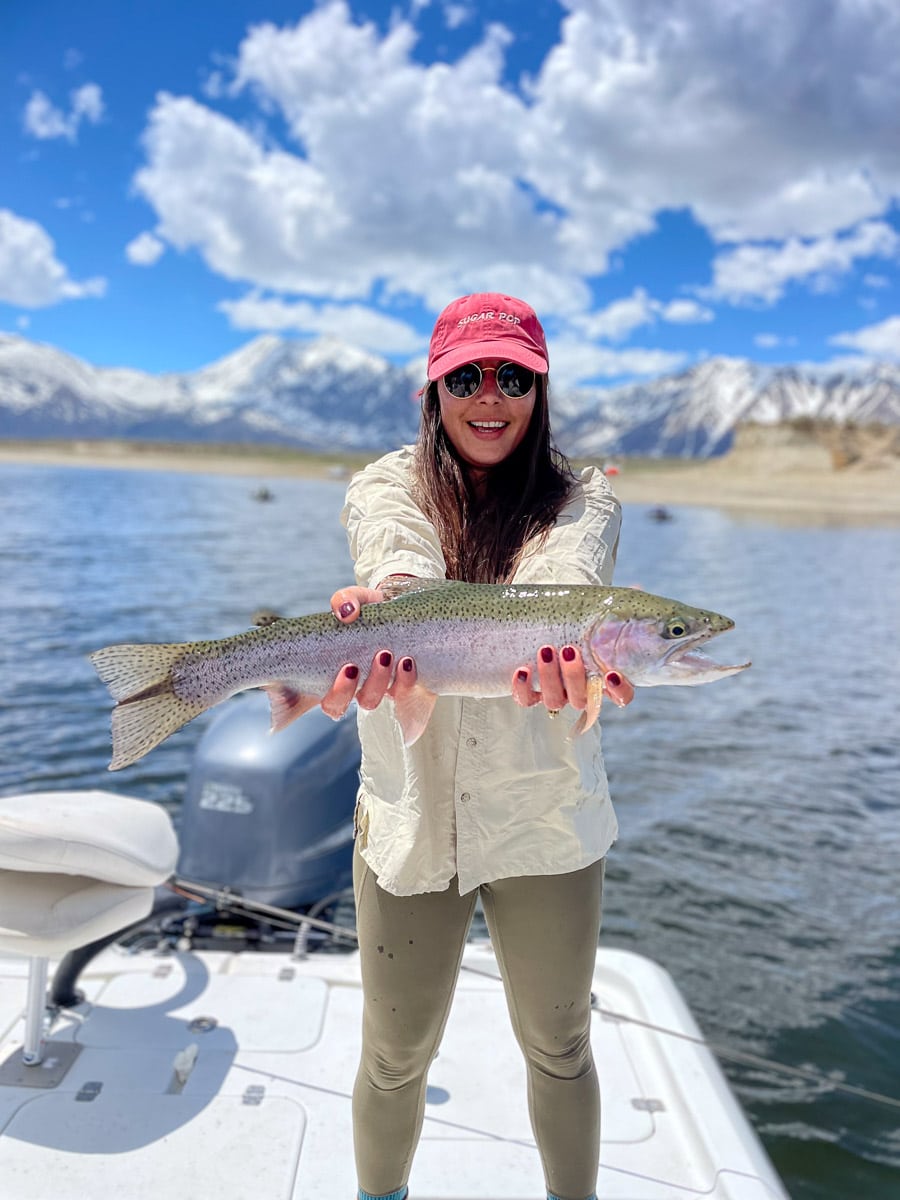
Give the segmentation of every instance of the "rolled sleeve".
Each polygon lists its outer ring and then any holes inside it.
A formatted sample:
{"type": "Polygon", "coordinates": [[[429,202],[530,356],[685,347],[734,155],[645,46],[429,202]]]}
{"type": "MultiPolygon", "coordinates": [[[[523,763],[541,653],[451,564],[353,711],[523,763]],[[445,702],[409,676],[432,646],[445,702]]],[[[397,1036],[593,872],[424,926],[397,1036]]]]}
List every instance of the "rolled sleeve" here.
{"type": "Polygon", "coordinates": [[[357,584],[373,588],[390,575],[399,574],[430,578],[446,577],[446,565],[436,531],[412,499],[410,480],[412,448],[406,447],[381,458],[353,476],[348,487],[341,519],[347,531],[351,556],[354,561],[357,584]]]}
{"type": "Polygon", "coordinates": [[[579,485],[559,515],[555,526],[544,540],[536,539],[532,547],[526,549],[515,575],[515,582],[539,583],[584,583],[609,586],[612,582],[621,524],[621,506],[601,470],[589,466],[582,473],[579,485]]]}

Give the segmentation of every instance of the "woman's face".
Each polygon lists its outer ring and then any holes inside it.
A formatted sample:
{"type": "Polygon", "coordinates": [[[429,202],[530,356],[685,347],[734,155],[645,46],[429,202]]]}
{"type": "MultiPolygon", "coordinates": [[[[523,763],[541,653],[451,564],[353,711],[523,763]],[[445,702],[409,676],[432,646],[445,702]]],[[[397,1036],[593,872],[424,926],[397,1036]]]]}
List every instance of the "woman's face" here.
{"type": "Polygon", "coordinates": [[[438,396],[442,422],[447,435],[462,460],[475,469],[489,469],[504,461],[521,443],[529,426],[536,399],[536,387],[533,383],[530,390],[522,396],[508,397],[498,388],[496,369],[508,360],[501,358],[474,359],[484,373],[480,387],[474,395],[463,399],[456,398],[447,389],[444,378],[438,380],[438,396]]]}

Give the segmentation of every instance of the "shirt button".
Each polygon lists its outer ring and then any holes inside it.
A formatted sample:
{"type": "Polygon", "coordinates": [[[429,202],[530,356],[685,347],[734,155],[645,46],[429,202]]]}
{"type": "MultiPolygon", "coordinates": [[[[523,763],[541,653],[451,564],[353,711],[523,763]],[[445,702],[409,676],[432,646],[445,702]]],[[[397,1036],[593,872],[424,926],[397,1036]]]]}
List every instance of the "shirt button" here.
{"type": "Polygon", "coordinates": [[[467,792],[465,792],[460,795],[460,800],[462,804],[468,803],[470,799],[470,794],[467,792]]]}
{"type": "Polygon", "coordinates": [[[473,737],[469,737],[466,741],[467,747],[472,748],[476,747],[478,743],[477,744],[477,739],[473,737]]]}

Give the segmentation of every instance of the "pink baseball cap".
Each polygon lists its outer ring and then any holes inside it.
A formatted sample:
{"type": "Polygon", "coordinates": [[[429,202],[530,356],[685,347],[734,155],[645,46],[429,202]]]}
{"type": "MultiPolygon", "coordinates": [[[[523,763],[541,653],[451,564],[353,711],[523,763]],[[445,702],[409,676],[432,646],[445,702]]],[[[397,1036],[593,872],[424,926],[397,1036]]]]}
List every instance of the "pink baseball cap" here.
{"type": "Polygon", "coordinates": [[[494,293],[477,293],[459,298],[447,305],[438,317],[431,337],[427,369],[428,380],[434,381],[466,363],[482,358],[497,357],[528,368],[542,374],[548,371],[549,360],[544,331],[534,310],[523,301],[510,296],[494,293]]]}

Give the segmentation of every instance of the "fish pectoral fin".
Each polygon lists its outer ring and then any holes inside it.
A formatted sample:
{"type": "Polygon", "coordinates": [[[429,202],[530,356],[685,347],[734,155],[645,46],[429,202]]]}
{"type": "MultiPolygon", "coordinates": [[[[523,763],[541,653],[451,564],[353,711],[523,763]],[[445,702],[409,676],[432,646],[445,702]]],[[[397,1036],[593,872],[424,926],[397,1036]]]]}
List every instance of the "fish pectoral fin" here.
{"type": "Polygon", "coordinates": [[[429,721],[437,698],[436,694],[419,683],[411,688],[398,689],[396,693],[392,693],[396,716],[401,728],[404,744],[409,747],[421,736],[429,721]]]}
{"type": "Polygon", "coordinates": [[[601,711],[603,692],[603,676],[593,673],[589,673],[587,679],[587,706],[573,726],[569,735],[569,740],[582,734],[596,722],[601,711]]]}
{"type": "Polygon", "coordinates": [[[264,686],[264,690],[269,698],[271,714],[271,729],[273,733],[279,731],[320,703],[321,698],[301,693],[284,682],[276,682],[264,686]]]}

